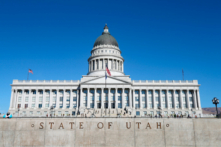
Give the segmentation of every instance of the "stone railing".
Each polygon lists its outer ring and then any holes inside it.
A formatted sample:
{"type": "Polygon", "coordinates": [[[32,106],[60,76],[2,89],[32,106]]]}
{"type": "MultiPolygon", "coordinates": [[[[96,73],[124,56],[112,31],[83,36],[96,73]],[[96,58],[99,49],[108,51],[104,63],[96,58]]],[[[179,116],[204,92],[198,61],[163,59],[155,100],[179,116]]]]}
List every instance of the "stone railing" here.
{"type": "Polygon", "coordinates": [[[72,83],[79,84],[80,81],[78,80],[13,80],[13,84],[29,83],[46,83],[51,84],[58,83],[62,84],[63,83],[72,83]]]}
{"type": "Polygon", "coordinates": [[[112,45],[98,45],[94,47],[93,48],[92,50],[100,48],[107,48],[105,47],[110,48],[119,49],[119,47],[112,45]]]}
{"type": "Polygon", "coordinates": [[[176,84],[181,83],[181,84],[185,83],[192,84],[198,84],[198,81],[196,80],[183,80],[185,81],[181,80],[133,80],[132,83],[134,84],[138,84],[138,83],[142,84],[157,83],[163,84],[167,83],[170,84],[174,84],[175,83],[176,84]]]}

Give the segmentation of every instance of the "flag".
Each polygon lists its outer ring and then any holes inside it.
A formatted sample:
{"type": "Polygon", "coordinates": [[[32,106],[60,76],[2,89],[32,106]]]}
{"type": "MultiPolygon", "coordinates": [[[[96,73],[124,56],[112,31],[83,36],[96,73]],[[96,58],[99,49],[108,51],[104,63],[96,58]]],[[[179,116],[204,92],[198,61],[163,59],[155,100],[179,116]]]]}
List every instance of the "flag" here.
{"type": "Polygon", "coordinates": [[[33,72],[30,68],[28,72],[33,74],[33,72]]]}
{"type": "Polygon", "coordinates": [[[105,71],[105,79],[107,79],[107,75],[105,71]]]}
{"type": "Polygon", "coordinates": [[[109,76],[111,76],[111,74],[108,68],[108,65],[106,63],[106,70],[109,76]]]}

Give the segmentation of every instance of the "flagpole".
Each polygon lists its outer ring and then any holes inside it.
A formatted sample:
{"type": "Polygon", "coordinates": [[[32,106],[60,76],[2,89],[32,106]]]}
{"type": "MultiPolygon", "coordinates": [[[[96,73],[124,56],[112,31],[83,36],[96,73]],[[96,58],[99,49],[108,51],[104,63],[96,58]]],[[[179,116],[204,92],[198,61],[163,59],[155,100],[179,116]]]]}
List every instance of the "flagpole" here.
{"type": "Polygon", "coordinates": [[[28,81],[29,75],[29,71],[28,74],[27,79],[28,81]]]}

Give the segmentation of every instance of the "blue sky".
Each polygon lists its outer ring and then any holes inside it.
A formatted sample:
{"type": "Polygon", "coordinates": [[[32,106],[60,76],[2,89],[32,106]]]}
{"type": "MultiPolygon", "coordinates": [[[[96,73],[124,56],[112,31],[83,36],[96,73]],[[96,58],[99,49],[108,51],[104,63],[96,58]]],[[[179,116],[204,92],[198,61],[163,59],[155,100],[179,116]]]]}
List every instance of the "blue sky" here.
{"type": "Polygon", "coordinates": [[[87,60],[90,56],[90,52],[97,37],[101,35],[105,23],[107,23],[111,34],[116,38],[125,60],[124,67],[126,75],[130,75],[133,80],[182,80],[182,67],[185,73],[185,79],[191,80],[195,79],[199,81],[202,107],[213,107],[211,100],[214,97],[221,98],[221,65],[220,57],[221,53],[221,1],[215,1],[191,0],[181,1],[173,0],[169,1],[165,0],[139,0],[133,1],[129,0],[125,1],[119,0],[103,1],[67,1],[52,0],[36,1],[12,1],[2,1],[0,3],[0,52],[0,113],[7,112],[9,106],[11,90],[10,85],[13,79],[26,80],[28,68],[32,69],[34,74],[29,76],[31,80],[80,80],[81,76],[87,74],[88,70],[88,65],[87,60]]]}

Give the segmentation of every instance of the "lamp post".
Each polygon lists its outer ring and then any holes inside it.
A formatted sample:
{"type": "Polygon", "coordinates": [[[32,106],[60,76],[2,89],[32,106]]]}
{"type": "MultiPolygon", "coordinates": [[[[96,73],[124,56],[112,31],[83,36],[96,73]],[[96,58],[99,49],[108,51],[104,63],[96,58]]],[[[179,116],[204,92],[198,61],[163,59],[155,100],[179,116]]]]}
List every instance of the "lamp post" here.
{"type": "Polygon", "coordinates": [[[18,116],[19,118],[19,113],[20,109],[18,106],[18,116]]]}
{"type": "Polygon", "coordinates": [[[52,117],[54,107],[52,106],[50,107],[51,113],[51,119],[52,117]]]}
{"type": "Polygon", "coordinates": [[[215,96],[212,100],[213,104],[217,105],[216,106],[217,115],[216,115],[218,118],[218,113],[217,104],[219,104],[219,98],[218,100],[215,96]]]}

